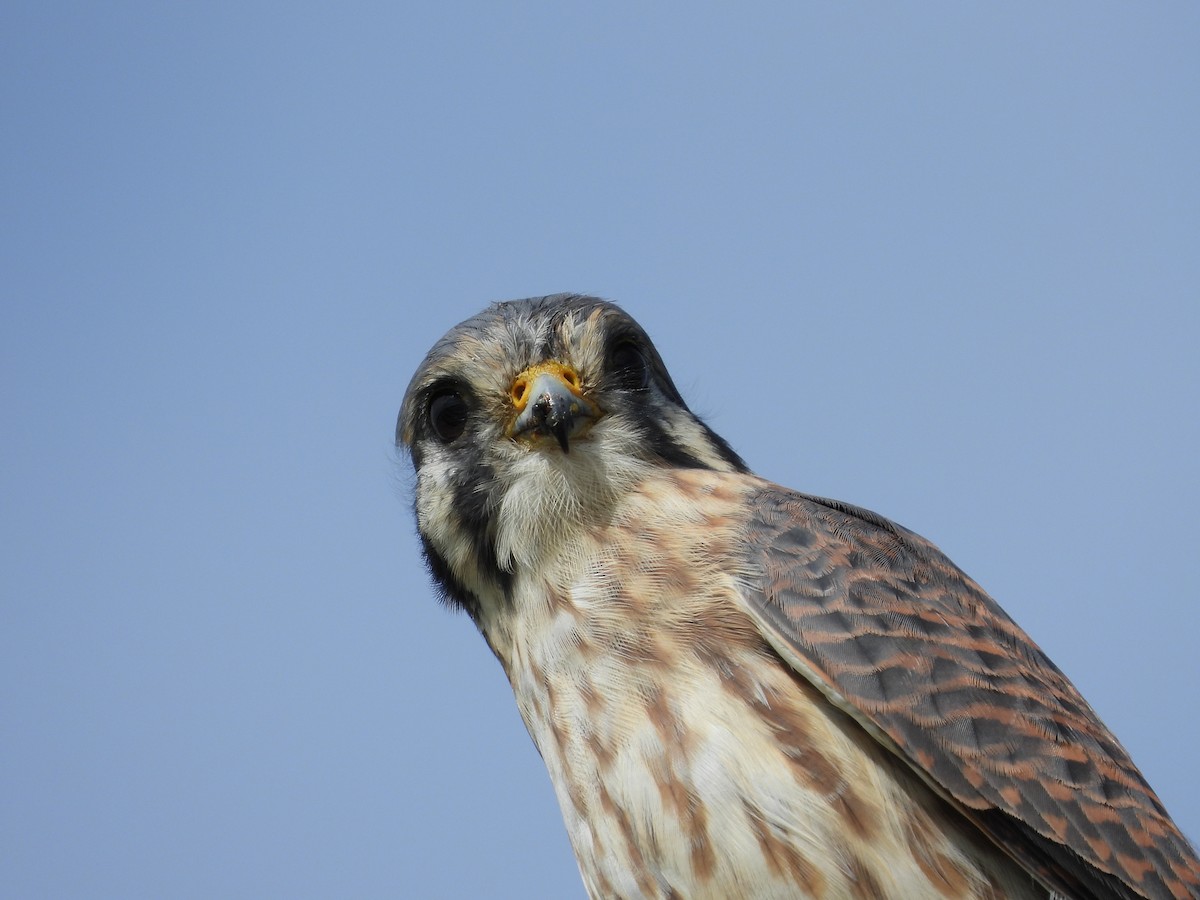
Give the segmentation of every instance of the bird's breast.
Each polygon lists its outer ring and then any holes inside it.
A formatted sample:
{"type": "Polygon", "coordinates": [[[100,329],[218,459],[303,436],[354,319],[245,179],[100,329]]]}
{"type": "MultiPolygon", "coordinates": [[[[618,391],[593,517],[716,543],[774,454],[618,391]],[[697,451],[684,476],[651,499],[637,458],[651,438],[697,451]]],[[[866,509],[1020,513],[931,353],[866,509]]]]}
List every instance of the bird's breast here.
{"type": "Polygon", "coordinates": [[[548,767],[585,882],[593,897],[1005,897],[1045,896],[1014,876],[992,850],[963,835],[952,811],[769,648],[740,604],[738,584],[751,575],[735,568],[742,499],[752,483],[710,473],[687,473],[644,486],[621,514],[576,549],[571,571],[522,574],[515,585],[514,612],[503,635],[492,640],[509,676],[522,716],[548,767]]]}

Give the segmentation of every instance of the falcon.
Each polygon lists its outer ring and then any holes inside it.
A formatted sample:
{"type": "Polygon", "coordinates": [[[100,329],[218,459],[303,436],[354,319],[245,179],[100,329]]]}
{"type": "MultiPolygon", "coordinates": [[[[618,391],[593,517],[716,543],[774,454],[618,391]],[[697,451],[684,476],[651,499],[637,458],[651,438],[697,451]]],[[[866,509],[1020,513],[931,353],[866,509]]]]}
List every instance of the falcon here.
{"type": "Polygon", "coordinates": [[[921,536],[865,509],[787,489],[755,476],[731,447],[688,409],[645,331],[617,305],[592,297],[563,294],[493,305],[449,331],[429,352],[407,388],[396,431],[415,468],[415,515],[427,565],[445,601],[468,612],[503,668],[525,724],[549,772],[587,891],[592,898],[1184,898],[1200,896],[1198,857],[1120,744],[1067,678],[985,591],[921,536]]]}

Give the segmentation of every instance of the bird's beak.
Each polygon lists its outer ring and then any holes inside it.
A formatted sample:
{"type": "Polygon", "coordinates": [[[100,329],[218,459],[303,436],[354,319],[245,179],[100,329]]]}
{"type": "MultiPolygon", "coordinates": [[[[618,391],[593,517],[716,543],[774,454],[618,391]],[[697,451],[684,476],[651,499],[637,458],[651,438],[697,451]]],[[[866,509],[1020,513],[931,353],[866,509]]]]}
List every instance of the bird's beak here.
{"type": "Polygon", "coordinates": [[[599,407],[582,393],[579,376],[572,367],[552,361],[536,365],[525,370],[514,380],[510,392],[516,415],[510,430],[510,437],[527,440],[553,435],[564,453],[569,452],[570,439],[581,437],[602,413],[599,407]]]}

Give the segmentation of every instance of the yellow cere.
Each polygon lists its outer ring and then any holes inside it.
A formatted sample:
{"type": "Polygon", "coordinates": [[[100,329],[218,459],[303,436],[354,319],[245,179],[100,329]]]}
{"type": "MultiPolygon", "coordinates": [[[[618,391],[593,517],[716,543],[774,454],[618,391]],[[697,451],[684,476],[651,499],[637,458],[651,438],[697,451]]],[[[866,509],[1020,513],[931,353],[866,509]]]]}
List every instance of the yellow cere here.
{"type": "Polygon", "coordinates": [[[576,396],[581,396],[581,389],[579,376],[572,367],[557,361],[548,361],[529,367],[516,377],[510,390],[510,396],[517,412],[523,411],[529,400],[530,387],[539,375],[544,374],[554,375],[561,379],[576,396]]]}

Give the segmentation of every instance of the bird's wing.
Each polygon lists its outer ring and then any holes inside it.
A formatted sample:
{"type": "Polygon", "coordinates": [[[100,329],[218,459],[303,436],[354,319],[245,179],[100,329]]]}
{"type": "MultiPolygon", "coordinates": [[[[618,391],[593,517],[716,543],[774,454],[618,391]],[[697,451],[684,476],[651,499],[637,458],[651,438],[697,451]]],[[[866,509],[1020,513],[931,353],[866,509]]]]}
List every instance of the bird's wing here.
{"type": "Polygon", "coordinates": [[[766,638],[783,658],[914,769],[1012,857],[1048,886],[1071,897],[1200,897],[1200,867],[1194,853],[1128,755],[1067,678],[984,591],[925,539],[868,511],[766,485],[754,495],[748,524],[744,600],[766,638]]]}

